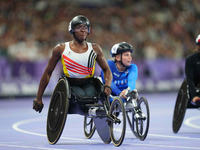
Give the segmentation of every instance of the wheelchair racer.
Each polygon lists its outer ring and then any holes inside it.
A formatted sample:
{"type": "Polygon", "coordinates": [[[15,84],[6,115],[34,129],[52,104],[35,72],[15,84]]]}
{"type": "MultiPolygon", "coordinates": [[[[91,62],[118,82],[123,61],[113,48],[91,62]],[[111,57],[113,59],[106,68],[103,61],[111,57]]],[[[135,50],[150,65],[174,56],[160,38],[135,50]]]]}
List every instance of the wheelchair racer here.
{"type": "Polygon", "coordinates": [[[192,103],[194,103],[199,106],[200,106],[200,90],[198,93],[196,90],[197,87],[200,88],[200,34],[199,34],[196,39],[196,44],[197,46],[195,52],[187,57],[185,63],[185,69],[186,77],[189,88],[189,92],[190,98],[192,101],[192,103]]]}
{"type": "MultiPolygon", "coordinates": [[[[114,57],[114,60],[109,60],[107,61],[113,76],[113,79],[111,83],[112,92],[111,95],[114,96],[120,96],[125,103],[126,99],[127,99],[126,95],[129,89],[131,92],[132,90],[136,90],[135,91],[136,100],[138,95],[136,88],[136,81],[138,77],[138,70],[137,65],[132,63],[132,55],[131,57],[133,50],[132,45],[131,45],[126,42],[122,42],[114,45],[111,49],[111,56],[114,57]]],[[[132,103],[133,102],[126,102],[126,106],[125,109],[133,108],[134,107],[132,103]]],[[[102,70],[101,75],[102,80],[105,84],[104,74],[102,70]]],[[[112,100],[114,99],[110,98],[110,102],[112,102],[112,100]]]]}
{"type": "Polygon", "coordinates": [[[53,71],[59,61],[61,61],[63,68],[63,72],[68,79],[73,81],[72,91],[75,94],[83,96],[95,96],[95,88],[94,84],[92,84],[86,79],[93,78],[95,69],[95,65],[96,61],[97,61],[104,73],[105,82],[104,89],[104,93],[109,96],[111,92],[111,87],[110,89],[112,78],[112,74],[107,63],[102,50],[99,44],[86,42],[86,40],[90,32],[90,22],[85,16],[79,15],[73,18],[69,24],[69,32],[73,35],[73,39],[71,41],[59,44],[54,47],[53,51],[45,70],[41,78],[36,98],[33,102],[33,110],[41,112],[43,107],[42,97],[45,90],[48,84],[53,71]]]}

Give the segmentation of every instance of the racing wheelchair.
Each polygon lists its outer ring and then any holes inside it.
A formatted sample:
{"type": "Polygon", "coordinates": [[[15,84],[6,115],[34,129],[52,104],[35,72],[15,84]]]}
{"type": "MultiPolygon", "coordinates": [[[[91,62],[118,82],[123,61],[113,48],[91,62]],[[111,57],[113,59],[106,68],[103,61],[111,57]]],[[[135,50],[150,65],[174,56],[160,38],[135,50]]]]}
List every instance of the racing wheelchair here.
{"type": "Polygon", "coordinates": [[[126,129],[126,118],[124,106],[122,100],[118,99],[114,100],[112,104],[109,103],[109,100],[103,91],[104,86],[103,85],[98,78],[90,78],[86,80],[91,83],[95,85],[96,92],[96,96],[91,97],[89,96],[80,97],[76,95],[71,91],[71,87],[74,83],[69,78],[63,77],[59,79],[59,80],[53,92],[49,106],[48,112],[46,129],[47,131],[47,137],[50,144],[56,144],[60,137],[64,128],[66,120],[68,114],[78,114],[86,117],[91,119],[94,124],[97,131],[100,137],[104,143],[108,144],[112,141],[115,146],[120,146],[123,142],[126,129]]]}
{"type": "MultiPolygon", "coordinates": [[[[185,113],[186,113],[186,109],[191,109],[200,108],[200,107],[193,103],[193,101],[192,103],[190,98],[189,91],[187,81],[188,80],[184,79],[178,92],[174,109],[172,125],[173,131],[174,133],[178,133],[179,130],[181,126],[184,119],[185,113]]],[[[199,96],[200,94],[200,88],[198,87],[196,87],[196,92],[199,96]]]]}
{"type": "MultiPolygon", "coordinates": [[[[142,141],[146,139],[148,132],[149,128],[150,116],[149,107],[147,99],[144,97],[139,97],[141,98],[136,97],[136,93],[133,89],[133,91],[130,91],[126,94],[127,98],[127,102],[123,104],[127,104],[131,102],[135,105],[134,106],[133,108],[125,109],[125,111],[128,122],[129,125],[133,134],[142,141]]],[[[93,118],[90,118],[86,116],[84,118],[84,129],[85,137],[89,139],[93,136],[94,133],[96,128],[94,123],[93,118]]],[[[111,106],[113,102],[114,104],[117,99],[117,101],[121,101],[121,97],[113,97],[113,101],[111,104],[111,106]]]]}

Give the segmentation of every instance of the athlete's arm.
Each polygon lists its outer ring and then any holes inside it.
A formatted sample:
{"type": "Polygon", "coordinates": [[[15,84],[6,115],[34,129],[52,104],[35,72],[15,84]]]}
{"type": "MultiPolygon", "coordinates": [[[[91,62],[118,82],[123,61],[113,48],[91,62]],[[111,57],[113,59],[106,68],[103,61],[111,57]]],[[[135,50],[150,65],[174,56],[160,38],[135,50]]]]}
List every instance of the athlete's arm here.
{"type": "Polygon", "coordinates": [[[129,86],[131,91],[132,90],[136,88],[136,81],[138,77],[138,69],[136,65],[134,64],[132,64],[129,69],[128,80],[128,88],[129,86]]]}
{"type": "MultiPolygon", "coordinates": [[[[122,92],[121,91],[112,80],[111,84],[112,94],[115,95],[120,96],[118,95],[122,92]]],[[[104,73],[102,69],[101,71],[101,78],[103,82],[104,84],[105,82],[104,77],[104,73]]],[[[112,64],[109,64],[109,61],[108,64],[110,68],[110,69],[112,73],[112,69],[110,65],[112,64]]]]}
{"type": "MultiPolygon", "coordinates": [[[[105,58],[103,54],[103,52],[101,48],[98,44],[92,44],[93,48],[97,55],[97,61],[99,65],[103,71],[104,75],[105,85],[109,86],[109,87],[111,86],[112,78],[112,74],[105,58]]],[[[104,92],[107,94],[105,95],[110,95],[111,93],[111,89],[107,87],[104,89],[104,92]]]]}
{"type": "Polygon", "coordinates": [[[189,88],[189,92],[192,100],[194,98],[196,94],[194,81],[193,80],[193,74],[194,72],[192,64],[192,59],[191,59],[188,57],[185,62],[185,72],[187,81],[189,88]]]}
{"type": "Polygon", "coordinates": [[[52,54],[49,60],[48,65],[47,65],[45,70],[42,76],[40,81],[38,90],[36,99],[34,101],[33,106],[33,110],[34,108],[37,112],[38,111],[36,105],[43,105],[42,98],[44,92],[48,84],[53,71],[54,71],[55,68],[57,64],[61,57],[61,55],[64,49],[64,44],[60,44],[55,47],[54,48],[52,52],[52,54]]]}

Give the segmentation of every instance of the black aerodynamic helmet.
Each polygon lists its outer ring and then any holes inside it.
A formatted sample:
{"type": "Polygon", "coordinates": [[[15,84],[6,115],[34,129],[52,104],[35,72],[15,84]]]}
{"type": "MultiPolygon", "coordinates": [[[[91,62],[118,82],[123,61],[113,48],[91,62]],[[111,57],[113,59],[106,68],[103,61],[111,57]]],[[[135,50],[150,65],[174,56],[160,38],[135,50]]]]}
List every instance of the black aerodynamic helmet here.
{"type": "Polygon", "coordinates": [[[69,31],[72,35],[74,32],[75,26],[79,24],[83,24],[87,26],[88,28],[88,34],[90,31],[90,23],[87,17],[86,17],[82,15],[77,15],[79,16],[76,16],[70,21],[68,31],[69,29],[69,31]]]}
{"type": "Polygon", "coordinates": [[[200,34],[199,34],[196,39],[196,45],[200,45],[200,34]]]}
{"type": "Polygon", "coordinates": [[[121,42],[116,44],[112,47],[111,52],[111,56],[113,57],[118,54],[128,51],[130,51],[132,54],[133,50],[133,47],[129,44],[126,42],[121,42]]]}

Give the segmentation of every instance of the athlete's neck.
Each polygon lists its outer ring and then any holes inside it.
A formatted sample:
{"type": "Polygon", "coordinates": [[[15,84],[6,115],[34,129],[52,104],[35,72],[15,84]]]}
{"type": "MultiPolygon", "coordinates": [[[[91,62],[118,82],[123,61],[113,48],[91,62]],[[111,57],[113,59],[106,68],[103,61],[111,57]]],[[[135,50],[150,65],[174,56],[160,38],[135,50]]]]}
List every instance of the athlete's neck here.
{"type": "Polygon", "coordinates": [[[125,67],[119,62],[117,62],[115,63],[117,68],[120,72],[124,72],[126,68],[127,67],[125,67]]]}
{"type": "Polygon", "coordinates": [[[70,42],[70,46],[71,50],[72,50],[77,53],[83,53],[87,51],[88,47],[87,43],[85,41],[81,42],[78,42],[74,40],[70,42]]]}

